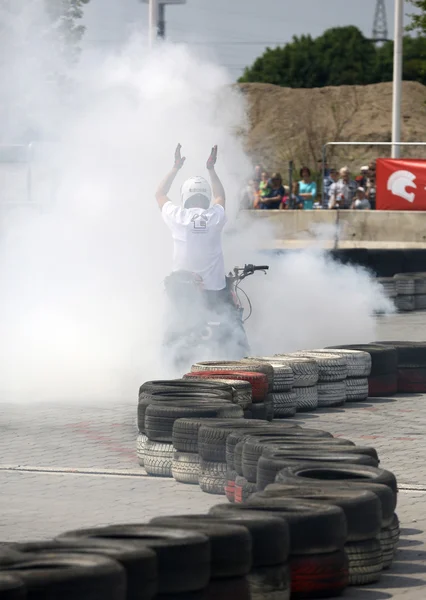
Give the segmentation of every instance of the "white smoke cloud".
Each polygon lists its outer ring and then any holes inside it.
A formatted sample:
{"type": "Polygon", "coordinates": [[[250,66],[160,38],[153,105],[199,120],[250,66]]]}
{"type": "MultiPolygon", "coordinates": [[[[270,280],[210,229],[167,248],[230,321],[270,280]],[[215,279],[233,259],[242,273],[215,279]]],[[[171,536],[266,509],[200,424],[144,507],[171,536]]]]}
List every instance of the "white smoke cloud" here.
{"type": "MultiPolygon", "coordinates": [[[[172,165],[175,146],[179,141],[188,160],[170,194],[178,203],[180,186],[186,177],[205,174],[205,163],[212,145],[219,144],[218,171],[226,187],[231,221],[236,212],[239,187],[251,168],[240,138],[234,135],[247,127],[244,100],[232,86],[225,70],[192,54],[187,48],[166,44],[149,53],[145,38],[133,36],[119,54],[107,53],[102,62],[84,61],[70,76],[75,83],[65,91],[45,81],[44,58],[54,53],[46,39],[24,30],[34,25],[34,11],[29,19],[20,15],[17,31],[30,37],[33,43],[21,48],[15,60],[21,83],[2,99],[4,109],[26,102],[27,109],[15,112],[8,131],[9,144],[34,129],[45,142],[35,146],[33,198],[42,205],[38,210],[2,211],[0,247],[0,390],[4,398],[47,399],[78,398],[118,399],[135,397],[139,384],[146,379],[168,376],[162,360],[161,341],[165,305],[162,281],[171,269],[171,241],[154,199],[154,190],[172,165]]],[[[373,337],[372,306],[380,301],[379,293],[364,273],[330,265],[319,251],[316,256],[307,253],[291,259],[275,259],[267,279],[253,278],[248,286],[256,309],[249,330],[254,351],[268,353],[337,342],[363,341],[373,337]]],[[[232,223],[226,240],[228,266],[243,262],[255,262],[256,248],[263,235],[257,230],[232,233],[232,223]]],[[[0,88],[4,89],[11,72],[6,68],[0,69],[0,88]]],[[[0,120],[3,127],[7,110],[2,110],[0,120]]],[[[41,3],[33,0],[32,10],[41,3]]]]}

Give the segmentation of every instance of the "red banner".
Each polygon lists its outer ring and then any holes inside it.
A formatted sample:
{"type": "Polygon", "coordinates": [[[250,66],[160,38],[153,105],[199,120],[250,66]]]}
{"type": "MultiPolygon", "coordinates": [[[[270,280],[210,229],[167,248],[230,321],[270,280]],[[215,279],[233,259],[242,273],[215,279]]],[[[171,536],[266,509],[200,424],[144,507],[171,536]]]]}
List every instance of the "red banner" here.
{"type": "Polygon", "coordinates": [[[426,161],[418,159],[377,159],[376,164],[376,210],[405,211],[426,211],[426,161]]]}

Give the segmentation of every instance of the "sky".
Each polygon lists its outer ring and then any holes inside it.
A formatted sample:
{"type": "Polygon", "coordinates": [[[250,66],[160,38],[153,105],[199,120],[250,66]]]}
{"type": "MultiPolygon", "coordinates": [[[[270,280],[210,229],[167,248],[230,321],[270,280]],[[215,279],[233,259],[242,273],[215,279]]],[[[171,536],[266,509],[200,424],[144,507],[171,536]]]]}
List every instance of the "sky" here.
{"type": "MultiPolygon", "coordinates": [[[[276,0],[187,0],[186,4],[166,7],[167,36],[171,41],[189,43],[197,53],[209,56],[228,69],[235,80],[241,75],[245,66],[249,65],[269,46],[282,45],[290,41],[294,35],[309,34],[315,37],[321,34],[325,29],[336,26],[355,25],[367,36],[371,37],[376,0],[370,0],[276,0]]],[[[85,10],[85,24],[87,28],[85,46],[99,53],[109,45],[119,45],[125,40],[131,30],[137,28],[146,31],[148,20],[148,5],[138,0],[92,0],[85,10]]],[[[387,15],[389,37],[393,37],[393,22],[394,0],[385,0],[387,15]]],[[[414,11],[412,6],[405,1],[405,23],[409,22],[408,14],[414,11]]]]}

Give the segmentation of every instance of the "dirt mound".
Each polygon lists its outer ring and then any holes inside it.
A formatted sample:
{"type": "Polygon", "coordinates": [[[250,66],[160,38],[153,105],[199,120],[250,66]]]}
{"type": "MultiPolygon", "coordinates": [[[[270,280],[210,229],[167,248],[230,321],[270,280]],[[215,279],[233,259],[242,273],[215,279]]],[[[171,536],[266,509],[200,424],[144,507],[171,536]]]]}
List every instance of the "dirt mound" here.
{"type": "MultiPolygon", "coordinates": [[[[384,83],[365,86],[346,86],[309,89],[291,89],[268,84],[238,84],[247,99],[250,127],[246,147],[255,160],[270,170],[280,169],[284,172],[289,160],[294,160],[296,168],[304,164],[315,170],[325,142],[363,141],[372,142],[391,141],[392,97],[392,83],[384,83]]],[[[426,142],[426,86],[416,82],[404,82],[402,98],[402,141],[426,142]]],[[[331,147],[327,151],[330,165],[339,167],[347,164],[357,172],[361,165],[380,156],[390,156],[390,148],[373,146],[353,147],[331,147]]],[[[408,147],[401,150],[401,156],[409,157],[426,158],[426,147],[408,147]]]]}

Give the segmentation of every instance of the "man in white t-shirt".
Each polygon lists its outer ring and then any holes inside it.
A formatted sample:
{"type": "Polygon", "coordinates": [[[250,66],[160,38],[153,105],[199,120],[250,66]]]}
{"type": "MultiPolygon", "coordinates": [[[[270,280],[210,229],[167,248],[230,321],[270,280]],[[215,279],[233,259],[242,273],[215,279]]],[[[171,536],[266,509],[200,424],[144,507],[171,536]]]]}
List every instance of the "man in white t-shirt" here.
{"type": "Polygon", "coordinates": [[[175,178],[185,162],[185,158],[181,157],[181,148],[180,143],[176,149],[174,167],[159,186],[156,195],[157,202],[162,212],[163,219],[171,231],[174,243],[173,272],[185,271],[193,273],[201,277],[203,282],[203,289],[208,292],[224,292],[226,288],[226,282],[224,260],[222,248],[222,232],[226,222],[225,207],[225,192],[222,184],[215,170],[215,166],[217,158],[217,145],[213,148],[207,164],[212,186],[202,177],[194,177],[185,181],[181,189],[181,206],[174,205],[167,195],[175,178]]]}

